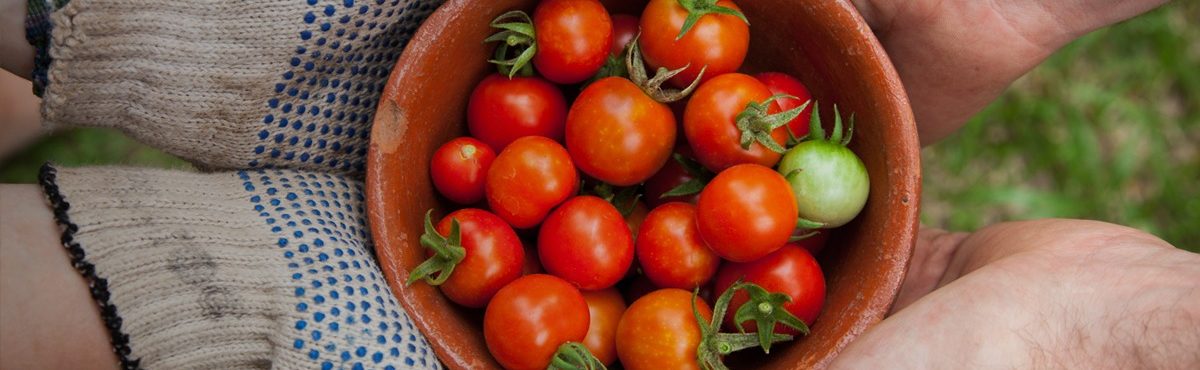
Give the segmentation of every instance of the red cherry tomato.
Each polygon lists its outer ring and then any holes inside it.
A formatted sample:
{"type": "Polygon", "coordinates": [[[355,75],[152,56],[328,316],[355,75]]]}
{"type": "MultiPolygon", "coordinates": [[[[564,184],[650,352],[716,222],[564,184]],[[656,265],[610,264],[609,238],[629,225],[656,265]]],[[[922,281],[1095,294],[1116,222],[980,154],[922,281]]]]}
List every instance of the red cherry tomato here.
{"type": "Polygon", "coordinates": [[[609,76],[586,87],[573,104],[568,115],[566,129],[566,145],[579,169],[585,173],[604,182],[619,186],[635,185],[647,179],[660,169],[668,159],[676,139],[676,126],[673,114],[667,106],[652,99],[628,79],[609,76]]]}
{"type": "MultiPolygon", "coordinates": [[[[737,16],[710,13],[701,17],[695,24],[680,40],[676,40],[689,13],[675,0],[651,0],[640,17],[642,34],[639,42],[648,64],[655,68],[662,67],[674,70],[688,65],[690,67],[672,79],[671,83],[678,87],[685,87],[695,79],[703,66],[708,66],[703,80],[739,70],[747,53],[749,42],[749,29],[747,24],[737,16]]],[[[741,11],[732,1],[720,0],[716,5],[741,11]]]]}
{"type": "Polygon", "coordinates": [[[612,43],[610,49],[610,55],[620,57],[624,57],[624,49],[633,39],[637,34],[639,30],[639,20],[636,16],[624,14],[613,14],[611,17],[613,26],[612,43]]]}
{"type": "Polygon", "coordinates": [[[581,293],[567,281],[549,275],[535,274],[518,278],[500,290],[488,305],[484,315],[484,335],[489,351],[498,362],[507,369],[546,369],[559,346],[566,342],[581,342],[587,334],[590,318],[588,306],[581,293]]]}
{"type": "Polygon", "coordinates": [[[469,99],[467,117],[470,135],[489,145],[495,151],[501,151],[510,143],[520,137],[527,136],[542,136],[561,141],[563,137],[567,108],[566,101],[562,93],[557,87],[542,79],[534,77],[515,77],[511,79],[498,74],[493,74],[484,78],[473,91],[469,99]]]}
{"type": "Polygon", "coordinates": [[[620,213],[609,203],[600,198],[592,196],[578,196],[567,201],[548,216],[539,231],[538,241],[540,261],[547,272],[566,280],[585,290],[596,290],[611,287],[625,275],[633,260],[634,247],[630,231],[620,213]]]}
{"type": "Polygon", "coordinates": [[[626,309],[625,301],[616,289],[611,288],[597,291],[587,291],[581,292],[588,305],[590,317],[590,326],[583,343],[595,357],[607,366],[612,365],[617,359],[615,344],[617,326],[623,313],[626,309]]]}
{"type": "Polygon", "coordinates": [[[534,136],[519,138],[503,150],[497,157],[488,172],[486,183],[486,195],[489,206],[495,213],[515,228],[530,228],[539,224],[554,207],[575,193],[579,182],[578,176],[567,150],[549,138],[534,136]]]}
{"type": "MultiPolygon", "coordinates": [[[[762,83],[750,76],[738,73],[730,73],[716,77],[700,86],[693,94],[686,107],[683,120],[684,132],[689,144],[696,154],[696,159],[708,169],[717,172],[738,164],[752,163],[772,168],[781,158],[781,154],[770,150],[757,142],[753,142],[747,150],[741,147],[741,134],[736,125],[735,117],[747,108],[747,104],[753,102],[761,103],[773,95],[762,83]]],[[[782,147],[787,141],[787,129],[781,126],[771,132],[771,138],[782,147]]],[[[778,113],[778,106],[771,104],[767,111],[771,114],[778,113]]]]}
{"type": "Polygon", "coordinates": [[[638,237],[635,249],[639,263],[645,275],[658,287],[690,290],[707,283],[716,271],[721,259],[703,243],[697,231],[695,207],[691,204],[675,202],[657,207],[648,214],[638,237]]]}
{"type": "Polygon", "coordinates": [[[746,262],[758,259],[782,247],[789,240],[798,218],[798,213],[790,186],[786,180],[772,169],[754,164],[745,164],[732,167],[718,174],[702,191],[696,208],[698,229],[701,237],[712,250],[725,259],[737,262],[746,262]]]}
{"type": "MultiPolygon", "coordinates": [[[[783,308],[811,326],[819,314],[825,298],[826,288],[823,273],[817,262],[808,251],[794,244],[790,243],[782,248],[760,259],[746,263],[726,263],[719,269],[714,287],[716,291],[724,291],[739,279],[756,284],[768,291],[785,293],[791,298],[791,302],[784,304],[783,308]]],[[[732,313],[748,300],[748,293],[741,291],[734,294],[729,308],[732,313]]],[[[775,333],[794,335],[799,334],[796,330],[784,325],[776,325],[775,333]]],[[[735,330],[733,315],[729,314],[725,319],[725,325],[731,330],[735,330]]],[[[744,328],[749,332],[757,332],[756,324],[745,324],[744,328]]]]}
{"type": "Polygon", "coordinates": [[[496,155],[494,151],[486,144],[476,139],[468,137],[459,137],[444,144],[435,152],[432,158],[430,168],[432,180],[438,192],[457,204],[472,204],[484,199],[484,185],[487,172],[496,155]]]}
{"type": "Polygon", "coordinates": [[[533,59],[533,63],[545,79],[561,84],[571,84],[583,81],[595,74],[605,61],[612,42],[612,22],[606,9],[597,0],[542,0],[535,9],[533,19],[538,50],[533,59]]]}
{"type": "MultiPolygon", "coordinates": [[[[616,343],[618,355],[624,368],[630,370],[644,370],[675,369],[680,370],[699,369],[697,358],[697,350],[701,340],[701,332],[692,309],[692,292],[676,289],[662,289],[651,293],[640,298],[627,308],[618,325],[616,343]]],[[[706,322],[711,320],[712,316],[711,308],[702,300],[698,299],[695,303],[697,311],[706,322]]]]}
{"type": "Polygon", "coordinates": [[[519,239],[511,227],[497,216],[484,210],[468,208],[456,211],[446,216],[437,224],[436,229],[442,235],[449,236],[453,220],[458,220],[462,247],[467,251],[464,258],[455,268],[450,276],[440,287],[443,293],[451,300],[464,306],[476,308],[485,306],[498,290],[521,275],[525,257],[525,252],[519,239]]]}
{"type": "MultiPolygon", "coordinates": [[[[812,98],[807,88],[798,80],[786,74],[778,72],[766,72],[755,75],[756,79],[763,83],[774,95],[782,94],[794,96],[796,98],[780,98],[775,101],[780,111],[786,111],[801,106],[812,98]]],[[[797,117],[788,122],[788,126],[796,138],[801,138],[808,134],[812,108],[811,103],[797,117]]]]}

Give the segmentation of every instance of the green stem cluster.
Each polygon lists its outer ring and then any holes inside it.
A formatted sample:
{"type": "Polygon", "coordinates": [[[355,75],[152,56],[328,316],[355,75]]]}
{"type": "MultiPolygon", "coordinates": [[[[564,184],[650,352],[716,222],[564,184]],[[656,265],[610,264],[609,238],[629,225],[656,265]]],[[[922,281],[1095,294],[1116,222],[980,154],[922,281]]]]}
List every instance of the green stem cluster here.
{"type": "Polygon", "coordinates": [[[451,228],[448,236],[444,236],[438,233],[432,223],[432,209],[426,212],[424,223],[424,233],[420,238],[421,245],[434,251],[434,255],[413,269],[405,283],[410,285],[419,280],[425,280],[428,284],[436,286],[444,283],[451,276],[456,266],[465,258],[465,249],[461,244],[461,238],[460,225],[456,219],[451,219],[451,228]]]}
{"type": "Polygon", "coordinates": [[[703,370],[728,370],[722,361],[722,357],[737,351],[755,347],[762,347],[765,353],[769,353],[770,344],[793,340],[793,336],[774,333],[775,324],[780,323],[795,328],[805,335],[809,332],[804,323],[783,308],[783,304],[790,302],[790,297],[782,293],[768,293],[758,285],[739,280],[720,295],[714,305],[712,319],[706,322],[700,314],[696,304],[698,297],[698,289],[693,293],[692,306],[694,316],[701,331],[701,340],[697,350],[697,360],[703,370]],[[738,325],[739,333],[724,333],[719,330],[734,294],[740,290],[747,290],[751,299],[735,312],[735,320],[740,323],[751,319],[757,323],[758,333],[747,333],[738,325]]]}
{"type": "Polygon", "coordinates": [[[691,30],[699,20],[702,17],[709,14],[720,14],[734,16],[740,19],[748,25],[749,21],[740,11],[727,7],[716,5],[718,0],[678,0],[678,4],[688,12],[688,16],[681,28],[680,33],[675,37],[676,41],[682,39],[687,32],[691,30]]]}
{"type": "Polygon", "coordinates": [[[606,366],[589,351],[584,344],[576,342],[567,342],[559,346],[551,361],[548,370],[607,370],[606,366]]]}
{"type": "Polygon", "coordinates": [[[501,73],[511,78],[519,73],[523,76],[532,76],[532,69],[529,63],[537,52],[535,28],[529,15],[522,11],[517,10],[504,13],[496,18],[491,23],[491,27],[501,30],[485,39],[484,42],[500,42],[493,58],[488,61],[496,65],[501,73]],[[517,54],[514,58],[509,56],[510,47],[517,54]]]}
{"type": "Polygon", "coordinates": [[[746,151],[756,142],[771,151],[782,154],[786,149],[774,140],[771,134],[775,129],[785,126],[792,120],[799,116],[812,100],[808,101],[798,107],[786,111],[773,114],[769,113],[770,106],[778,99],[783,98],[797,99],[793,96],[784,94],[777,94],[761,102],[750,101],[744,110],[735,116],[735,124],[740,133],[740,145],[746,151]]]}

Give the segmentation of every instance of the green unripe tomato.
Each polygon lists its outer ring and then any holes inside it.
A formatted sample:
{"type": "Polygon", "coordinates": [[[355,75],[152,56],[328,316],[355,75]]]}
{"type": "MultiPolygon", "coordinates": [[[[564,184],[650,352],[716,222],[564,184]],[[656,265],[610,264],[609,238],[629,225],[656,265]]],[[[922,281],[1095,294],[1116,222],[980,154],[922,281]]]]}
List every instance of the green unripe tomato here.
{"type": "Polygon", "coordinates": [[[824,228],[832,228],[840,226],[852,220],[864,207],[869,191],[869,179],[865,166],[859,157],[849,149],[832,141],[819,140],[801,142],[786,152],[779,165],[778,170],[789,182],[793,190],[801,218],[825,224],[824,228]]]}

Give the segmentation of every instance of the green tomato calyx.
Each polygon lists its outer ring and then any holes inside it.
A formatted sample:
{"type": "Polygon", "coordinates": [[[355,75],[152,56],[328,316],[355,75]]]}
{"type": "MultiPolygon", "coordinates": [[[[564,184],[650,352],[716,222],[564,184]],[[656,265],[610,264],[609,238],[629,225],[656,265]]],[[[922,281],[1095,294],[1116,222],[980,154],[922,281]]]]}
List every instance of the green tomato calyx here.
{"type": "Polygon", "coordinates": [[[633,212],[636,207],[637,201],[642,197],[637,191],[637,186],[621,187],[615,187],[610,184],[601,182],[592,187],[592,193],[598,197],[603,199],[614,206],[623,217],[627,217],[633,212]]]}
{"type": "Polygon", "coordinates": [[[681,90],[671,89],[663,89],[662,84],[690,67],[689,65],[671,71],[661,67],[657,69],[653,78],[649,78],[638,43],[639,33],[628,43],[625,60],[627,72],[630,80],[641,89],[648,96],[660,103],[670,103],[683,99],[693,91],[699,84],[708,66],[703,66],[700,72],[690,85],[681,90]]]}
{"type": "Polygon", "coordinates": [[[747,321],[755,321],[760,344],[765,353],[769,353],[773,337],[773,332],[777,322],[793,328],[805,335],[809,334],[809,329],[805,323],[785,309],[783,305],[791,301],[790,297],[783,293],[770,293],[760,286],[752,284],[748,284],[744,287],[751,299],[736,310],[734,318],[739,331],[745,332],[741,324],[747,321]]]}
{"type": "Polygon", "coordinates": [[[583,344],[576,342],[566,342],[559,346],[556,352],[552,358],[547,370],[607,370],[606,366],[589,351],[583,344]]]}
{"type": "Polygon", "coordinates": [[[739,11],[732,8],[716,5],[718,0],[678,0],[678,4],[688,12],[688,16],[685,20],[678,35],[674,38],[677,41],[683,38],[688,31],[695,26],[699,19],[708,14],[714,14],[734,16],[740,19],[749,26],[749,22],[745,15],[739,11]]]}
{"type": "Polygon", "coordinates": [[[798,107],[782,112],[770,114],[769,109],[776,100],[782,98],[788,98],[797,99],[793,96],[784,94],[777,94],[761,102],[749,102],[744,110],[735,116],[735,124],[740,133],[740,144],[743,150],[748,150],[756,142],[771,151],[782,154],[786,149],[775,141],[770,134],[775,130],[786,125],[793,119],[799,116],[810,102],[806,102],[798,107]]]}
{"type": "Polygon", "coordinates": [[[410,285],[419,280],[425,280],[428,284],[436,286],[444,283],[451,275],[456,267],[465,257],[465,249],[461,244],[461,237],[460,226],[457,219],[451,219],[451,228],[448,236],[444,236],[438,233],[432,224],[432,208],[425,214],[424,232],[420,239],[421,245],[434,251],[434,255],[412,270],[405,284],[410,285]]]}
{"type": "Polygon", "coordinates": [[[696,304],[698,297],[698,288],[694,290],[692,300],[693,313],[701,332],[701,340],[697,350],[697,360],[703,370],[725,370],[729,369],[722,363],[721,357],[740,350],[755,347],[762,347],[767,354],[771,344],[794,339],[789,335],[773,333],[775,323],[780,322],[793,327],[790,323],[799,322],[801,327],[796,328],[803,333],[808,334],[808,328],[799,320],[782,308],[782,304],[791,299],[782,293],[768,293],[760,286],[739,280],[720,295],[714,305],[712,320],[706,322],[700,314],[696,304]],[[746,290],[751,296],[751,300],[739,308],[734,318],[742,323],[743,311],[760,312],[759,314],[750,314],[746,320],[756,320],[759,334],[746,333],[739,325],[739,333],[724,333],[719,331],[734,294],[740,290],[746,290]],[[766,310],[777,313],[762,314],[759,307],[763,302],[771,306],[766,310]],[[767,299],[755,300],[756,292],[760,291],[767,299]],[[765,318],[773,320],[769,324],[759,321],[765,318]],[[783,318],[782,314],[795,320],[783,318]],[[782,295],[782,298],[776,297],[775,294],[782,295]]]}
{"type": "Polygon", "coordinates": [[[694,160],[686,157],[678,153],[673,153],[672,158],[683,167],[685,171],[693,177],[693,178],[679,185],[660,195],[661,198],[676,196],[685,196],[699,193],[715,175],[710,171],[694,160]]]}
{"type": "Polygon", "coordinates": [[[814,103],[813,111],[810,121],[810,133],[800,141],[820,140],[829,141],[844,146],[848,145],[852,138],[854,130],[854,114],[849,117],[847,130],[843,132],[842,118],[836,104],[834,106],[835,113],[834,118],[834,127],[828,139],[820,121],[819,108],[819,104],[814,103]]]}
{"type": "Polygon", "coordinates": [[[521,10],[505,12],[491,22],[491,27],[501,30],[485,39],[484,42],[500,42],[496,49],[494,57],[488,61],[497,65],[499,72],[511,78],[519,73],[523,76],[532,76],[532,69],[529,63],[537,52],[535,30],[529,15],[521,10]],[[509,57],[510,48],[518,55],[509,57]]]}

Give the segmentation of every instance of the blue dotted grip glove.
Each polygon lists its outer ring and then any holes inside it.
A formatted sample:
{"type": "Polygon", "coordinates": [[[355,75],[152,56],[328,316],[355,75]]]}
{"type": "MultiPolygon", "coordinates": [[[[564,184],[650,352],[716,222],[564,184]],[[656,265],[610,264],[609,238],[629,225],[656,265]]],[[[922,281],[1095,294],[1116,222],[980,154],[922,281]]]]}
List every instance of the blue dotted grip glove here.
{"type": "Polygon", "coordinates": [[[435,355],[394,298],[372,258],[360,183],[335,175],[288,170],[263,170],[200,174],[173,171],[102,167],[65,169],[44,166],[41,178],[74,264],[89,283],[124,369],[253,369],[260,368],[307,369],[363,369],[440,368],[435,355]]]}
{"type": "Polygon", "coordinates": [[[45,123],[51,127],[80,126],[116,127],[141,140],[190,161],[208,173],[106,167],[67,169],[45,166],[41,181],[63,232],[63,244],[71,253],[74,266],[87,279],[124,368],[175,369],[360,369],[441,368],[434,354],[390,292],[374,260],[364,213],[361,180],[371,117],[391,67],[411,34],[440,1],[412,0],[269,0],[263,1],[53,0],[37,15],[31,13],[28,39],[46,54],[37,60],[45,123]]]}
{"type": "Polygon", "coordinates": [[[392,65],[418,24],[441,3],[437,0],[321,0],[203,1],[181,0],[74,0],[49,15],[52,31],[47,45],[35,45],[36,49],[47,49],[50,56],[34,69],[45,70],[43,118],[48,127],[87,126],[113,127],[206,169],[288,168],[352,173],[362,173],[371,117],[392,65]]]}

